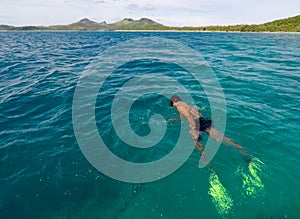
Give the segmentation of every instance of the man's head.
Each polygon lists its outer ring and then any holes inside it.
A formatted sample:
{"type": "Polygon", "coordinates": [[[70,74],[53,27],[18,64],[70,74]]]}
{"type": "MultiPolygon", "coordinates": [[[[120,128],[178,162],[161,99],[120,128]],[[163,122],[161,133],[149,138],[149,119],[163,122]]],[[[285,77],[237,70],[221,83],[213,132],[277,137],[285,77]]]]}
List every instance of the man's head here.
{"type": "Polygon", "coordinates": [[[175,95],[173,95],[170,99],[170,106],[173,107],[174,105],[174,103],[176,103],[182,100],[181,99],[179,96],[175,95]]]}

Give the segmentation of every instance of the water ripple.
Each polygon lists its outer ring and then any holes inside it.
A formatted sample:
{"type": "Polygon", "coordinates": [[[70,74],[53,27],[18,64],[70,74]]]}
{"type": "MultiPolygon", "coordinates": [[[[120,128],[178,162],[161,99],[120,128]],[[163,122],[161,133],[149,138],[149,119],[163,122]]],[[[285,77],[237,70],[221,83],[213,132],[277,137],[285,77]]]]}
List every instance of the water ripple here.
{"type": "MultiPolygon", "coordinates": [[[[183,167],[167,179],[135,191],[136,185],[123,184],[109,179],[98,173],[85,159],[79,149],[73,132],[72,115],[72,105],[74,89],[79,78],[89,63],[110,46],[129,39],[145,36],[159,36],[178,40],[201,52],[218,76],[225,95],[227,107],[227,124],[226,135],[239,143],[252,153],[262,158],[266,164],[267,172],[262,177],[266,190],[265,201],[271,203],[279,209],[287,203],[298,203],[300,196],[297,192],[300,185],[299,160],[299,140],[300,104],[299,100],[300,74],[300,58],[299,35],[287,34],[197,33],[161,33],[61,32],[0,32],[1,41],[0,46],[0,177],[0,217],[9,218],[18,206],[17,219],[27,214],[30,218],[75,216],[88,214],[101,215],[107,218],[112,215],[129,215],[129,209],[135,209],[136,215],[144,215],[147,211],[152,218],[158,217],[156,204],[162,207],[165,214],[180,217],[171,213],[178,208],[186,218],[194,218],[194,206],[189,203],[201,203],[202,209],[201,213],[208,218],[217,218],[217,214],[210,204],[205,187],[206,172],[197,169],[195,160],[200,156],[195,152],[183,167]],[[186,204],[177,202],[177,194],[188,200],[186,204]],[[189,185],[193,184],[193,189],[182,184],[189,185]],[[289,193],[294,188],[294,194],[289,193]]],[[[132,148],[119,140],[111,124],[110,109],[113,98],[124,83],[138,74],[163,73],[180,81],[192,94],[198,107],[209,117],[210,107],[204,91],[187,72],[172,63],[162,63],[158,60],[139,60],[121,66],[105,82],[99,92],[95,109],[96,118],[91,118],[87,123],[96,119],[98,133],[88,133],[87,138],[95,134],[100,134],[110,146],[110,150],[122,157],[137,162],[143,162],[157,159],[168,153],[176,142],[179,127],[176,123],[168,126],[166,137],[155,147],[141,152],[132,148]]],[[[221,147],[213,163],[227,190],[233,193],[232,197],[239,198],[243,203],[236,205],[232,217],[239,218],[240,211],[246,212],[249,217],[254,218],[267,207],[261,205],[259,199],[254,200],[246,199],[239,194],[237,189],[240,178],[232,182],[234,171],[242,162],[237,153],[221,147]],[[249,206],[256,210],[247,210],[249,206]]],[[[133,106],[130,116],[133,128],[139,134],[144,135],[149,132],[149,118],[155,113],[161,113],[166,119],[177,116],[177,112],[168,107],[168,100],[160,96],[150,95],[142,98],[133,106]]],[[[154,83],[151,88],[156,88],[170,95],[175,91],[181,93],[178,88],[165,83],[156,86],[157,77],[148,77],[154,83]]],[[[132,87],[132,92],[150,88],[142,84],[132,87]]],[[[274,213],[271,208],[267,210],[268,217],[273,217],[274,213]]],[[[81,108],[89,107],[83,97],[81,108]]],[[[218,101],[218,92],[209,94],[218,101]]],[[[294,212],[282,211],[288,215],[294,212]]],[[[125,115],[120,111],[120,117],[125,115]]]]}

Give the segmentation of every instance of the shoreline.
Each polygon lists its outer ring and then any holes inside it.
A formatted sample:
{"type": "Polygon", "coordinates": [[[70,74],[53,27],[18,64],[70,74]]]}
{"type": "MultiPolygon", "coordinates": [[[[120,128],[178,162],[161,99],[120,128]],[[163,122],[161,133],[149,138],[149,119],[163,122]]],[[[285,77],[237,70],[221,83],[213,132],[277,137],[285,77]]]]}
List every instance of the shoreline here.
{"type": "Polygon", "coordinates": [[[186,30],[0,30],[0,33],[11,32],[46,32],[50,33],[61,32],[83,32],[81,33],[88,32],[100,32],[104,33],[113,32],[122,32],[127,33],[125,32],[132,33],[136,32],[139,33],[144,33],[148,32],[157,33],[240,33],[244,34],[245,33],[256,34],[260,33],[265,34],[296,34],[294,35],[300,34],[300,32],[292,32],[276,31],[272,32],[268,31],[222,31],[206,31],[186,30]]]}
{"type": "Polygon", "coordinates": [[[179,33],[205,33],[251,33],[255,34],[259,33],[268,34],[300,34],[300,32],[292,32],[276,31],[272,32],[268,31],[223,31],[205,31],[187,30],[0,30],[0,32],[133,32],[154,32],[179,33]]]}
{"type": "Polygon", "coordinates": [[[275,32],[277,31],[272,32],[264,31],[256,31],[258,32],[252,31],[200,31],[186,30],[180,31],[182,30],[115,30],[111,32],[178,32],[182,33],[186,32],[199,33],[271,33],[269,34],[276,33],[281,33],[286,34],[284,33],[291,34],[300,34],[300,32],[286,32],[280,31],[275,32]]]}
{"type": "Polygon", "coordinates": [[[259,24],[243,24],[221,25],[187,26],[189,25],[181,26],[170,26],[159,23],[148,18],[143,18],[136,20],[129,18],[125,18],[114,23],[98,22],[93,21],[87,18],[84,18],[76,22],[68,24],[44,26],[45,25],[33,25],[17,26],[6,24],[0,24],[0,31],[73,31],[100,31],[109,32],[113,31],[120,32],[209,32],[250,33],[283,33],[296,34],[300,33],[300,14],[295,16],[276,20],[259,24]]]}

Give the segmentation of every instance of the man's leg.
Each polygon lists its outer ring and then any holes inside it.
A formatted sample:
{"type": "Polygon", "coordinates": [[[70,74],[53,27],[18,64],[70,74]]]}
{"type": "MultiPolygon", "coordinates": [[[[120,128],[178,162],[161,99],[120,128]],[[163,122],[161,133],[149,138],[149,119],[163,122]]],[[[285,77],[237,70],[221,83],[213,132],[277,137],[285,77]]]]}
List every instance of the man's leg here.
{"type": "Polygon", "coordinates": [[[194,144],[196,148],[200,151],[201,156],[201,160],[207,165],[209,169],[212,173],[216,173],[212,167],[211,166],[211,165],[206,159],[205,155],[203,155],[204,149],[203,145],[199,142],[197,142],[194,144]]]}
{"type": "Polygon", "coordinates": [[[214,128],[208,128],[205,130],[215,141],[220,142],[227,146],[229,145],[233,145],[234,147],[235,148],[241,152],[244,156],[250,156],[250,155],[247,151],[243,149],[243,147],[238,144],[237,144],[231,139],[225,136],[224,136],[218,131],[214,128]]]}

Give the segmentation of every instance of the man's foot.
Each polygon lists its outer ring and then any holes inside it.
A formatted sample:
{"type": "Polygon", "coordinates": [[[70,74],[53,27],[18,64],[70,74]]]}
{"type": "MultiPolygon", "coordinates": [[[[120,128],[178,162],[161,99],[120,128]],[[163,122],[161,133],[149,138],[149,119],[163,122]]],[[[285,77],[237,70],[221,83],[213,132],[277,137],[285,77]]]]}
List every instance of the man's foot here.
{"type": "Polygon", "coordinates": [[[246,162],[248,165],[252,160],[252,159],[251,155],[247,154],[245,154],[244,153],[243,158],[246,162]]]}

